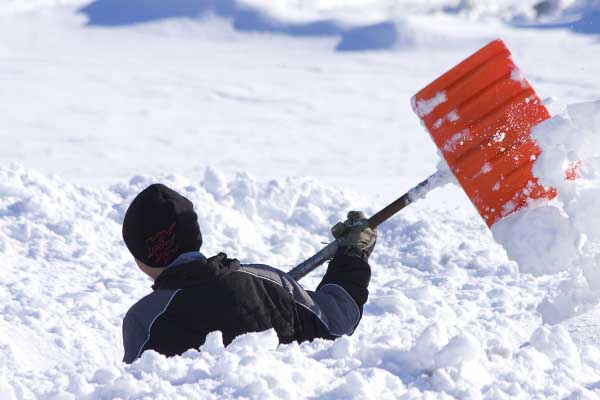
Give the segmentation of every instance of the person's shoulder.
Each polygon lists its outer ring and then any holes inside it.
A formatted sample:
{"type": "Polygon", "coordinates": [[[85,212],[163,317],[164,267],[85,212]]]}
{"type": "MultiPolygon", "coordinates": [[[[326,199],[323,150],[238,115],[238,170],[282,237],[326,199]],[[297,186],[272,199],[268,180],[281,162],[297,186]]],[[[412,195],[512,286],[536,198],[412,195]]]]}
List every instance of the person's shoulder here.
{"type": "Polygon", "coordinates": [[[156,315],[162,311],[164,311],[175,295],[180,290],[154,290],[154,291],[145,296],[132,305],[126,313],[123,321],[135,320],[140,321],[147,320],[149,316],[156,315]]]}
{"type": "Polygon", "coordinates": [[[242,264],[236,272],[240,272],[244,275],[252,277],[255,280],[270,282],[291,292],[291,287],[297,285],[297,282],[285,272],[273,267],[263,264],[242,264]]]}
{"type": "Polygon", "coordinates": [[[144,308],[147,303],[151,301],[152,297],[154,297],[156,291],[152,291],[140,299],[130,307],[126,315],[135,313],[137,309],[138,310],[144,308]]]}

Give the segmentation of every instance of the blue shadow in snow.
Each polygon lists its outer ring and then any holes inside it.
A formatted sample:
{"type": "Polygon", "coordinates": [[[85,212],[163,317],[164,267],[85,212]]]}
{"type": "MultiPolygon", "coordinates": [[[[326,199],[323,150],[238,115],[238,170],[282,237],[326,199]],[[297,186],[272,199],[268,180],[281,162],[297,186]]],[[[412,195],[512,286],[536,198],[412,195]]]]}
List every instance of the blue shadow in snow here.
{"type": "Polygon", "coordinates": [[[197,18],[211,13],[231,20],[236,29],[242,31],[259,31],[283,33],[295,36],[316,36],[340,34],[344,29],[333,21],[326,20],[302,24],[284,24],[268,17],[258,11],[245,7],[240,7],[235,0],[97,0],[79,10],[88,17],[88,25],[95,26],[121,26],[161,20],[171,18],[197,18]]]}
{"type": "Polygon", "coordinates": [[[567,29],[573,32],[582,34],[595,35],[600,34],[600,11],[595,10],[591,10],[584,13],[577,19],[573,21],[552,23],[553,22],[545,23],[534,23],[532,24],[514,22],[510,25],[517,28],[553,29],[567,29]]]}
{"type": "Polygon", "coordinates": [[[389,22],[351,29],[346,28],[332,20],[323,20],[307,23],[287,23],[275,20],[257,10],[246,7],[240,7],[235,0],[97,0],[78,10],[88,17],[88,26],[116,27],[155,21],[171,18],[198,18],[209,14],[213,14],[231,20],[233,27],[239,31],[268,32],[300,37],[315,36],[341,36],[341,41],[336,48],[341,51],[374,50],[391,48],[395,43],[397,35],[395,25],[389,22]]]}
{"type": "Polygon", "coordinates": [[[336,49],[339,51],[356,51],[376,49],[388,49],[394,47],[398,40],[398,35],[396,25],[390,22],[384,22],[378,24],[352,29],[347,31],[342,34],[342,38],[336,49]]]}
{"type": "MultiPolygon", "coordinates": [[[[95,26],[121,26],[147,22],[170,18],[183,17],[196,18],[210,11],[213,7],[212,1],[185,0],[97,0],[83,7],[78,11],[88,16],[88,25],[95,26]]],[[[229,1],[223,1],[223,3],[232,3],[229,1]]]]}

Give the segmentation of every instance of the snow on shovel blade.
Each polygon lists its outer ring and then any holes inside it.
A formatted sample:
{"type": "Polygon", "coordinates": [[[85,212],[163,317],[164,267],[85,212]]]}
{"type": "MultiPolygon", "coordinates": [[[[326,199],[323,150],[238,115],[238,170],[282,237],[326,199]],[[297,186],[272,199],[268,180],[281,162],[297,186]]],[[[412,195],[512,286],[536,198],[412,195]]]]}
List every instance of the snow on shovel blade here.
{"type": "Polygon", "coordinates": [[[526,206],[529,201],[535,199],[551,199],[557,195],[555,189],[541,186],[532,173],[532,165],[541,151],[530,135],[532,127],[549,118],[549,114],[532,88],[513,61],[509,50],[501,40],[495,40],[484,47],[434,81],[415,95],[412,100],[413,108],[424,124],[457,179],[489,227],[498,220],[526,206]]]}

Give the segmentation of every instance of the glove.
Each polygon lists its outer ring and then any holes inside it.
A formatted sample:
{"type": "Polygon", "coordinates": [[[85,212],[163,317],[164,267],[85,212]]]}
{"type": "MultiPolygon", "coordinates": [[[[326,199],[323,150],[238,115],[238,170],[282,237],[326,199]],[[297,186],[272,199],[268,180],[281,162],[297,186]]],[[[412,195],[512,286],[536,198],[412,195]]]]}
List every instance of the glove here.
{"type": "Polygon", "coordinates": [[[376,230],[370,228],[367,219],[362,211],[350,211],[347,215],[347,220],[343,222],[339,222],[331,228],[332,235],[340,241],[340,247],[345,254],[361,258],[366,261],[371,254],[376,243],[377,234],[376,230]]]}

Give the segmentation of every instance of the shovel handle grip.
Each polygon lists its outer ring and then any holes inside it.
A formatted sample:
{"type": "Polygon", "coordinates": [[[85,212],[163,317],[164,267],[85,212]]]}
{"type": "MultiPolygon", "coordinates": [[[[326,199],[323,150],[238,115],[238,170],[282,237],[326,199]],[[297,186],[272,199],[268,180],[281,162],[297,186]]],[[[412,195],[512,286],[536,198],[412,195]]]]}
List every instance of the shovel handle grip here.
{"type": "MultiPolygon", "coordinates": [[[[423,197],[431,190],[446,182],[444,178],[446,173],[438,172],[421,182],[406,193],[368,219],[369,228],[376,229],[379,225],[387,220],[408,205],[417,200],[423,197]]],[[[339,240],[336,240],[288,272],[289,275],[296,280],[299,280],[327,261],[334,257],[339,247],[339,240]]]]}

